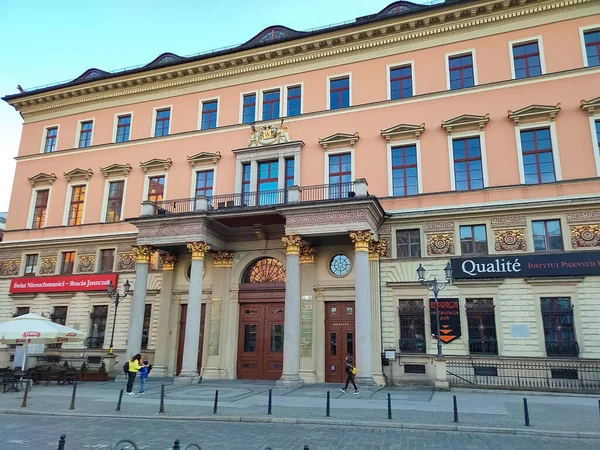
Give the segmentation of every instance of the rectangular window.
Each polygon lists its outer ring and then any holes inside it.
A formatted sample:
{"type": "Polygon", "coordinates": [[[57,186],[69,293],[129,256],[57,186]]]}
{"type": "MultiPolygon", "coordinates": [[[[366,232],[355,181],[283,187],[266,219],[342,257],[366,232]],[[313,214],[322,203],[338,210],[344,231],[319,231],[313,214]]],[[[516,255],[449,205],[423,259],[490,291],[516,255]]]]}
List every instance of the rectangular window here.
{"type": "Polygon", "coordinates": [[[163,201],[164,194],[165,180],[165,176],[158,176],[149,178],[148,183],[148,200],[155,203],[163,201]]]}
{"type": "Polygon", "coordinates": [[[541,60],[538,41],[513,45],[513,57],[515,76],[516,79],[521,79],[542,75],[541,60]]]}
{"type": "Polygon", "coordinates": [[[211,197],[213,196],[214,170],[198,171],[196,177],[195,198],[202,196],[211,197]]]}
{"type": "Polygon", "coordinates": [[[58,131],[58,127],[54,127],[46,129],[46,138],[44,148],[44,153],[50,153],[56,151],[56,147],[58,131]]]}
{"type": "Polygon", "coordinates": [[[419,229],[412,229],[410,230],[397,230],[396,235],[397,256],[399,259],[420,258],[421,256],[420,231],[419,229]]]}
{"type": "Polygon", "coordinates": [[[269,120],[276,119],[280,117],[280,90],[274,90],[276,91],[263,92],[263,109],[262,120],[269,120]]]}
{"type": "Polygon", "coordinates": [[[413,93],[412,70],[411,65],[408,66],[398,67],[390,69],[390,100],[412,97],[413,93]]]}
{"type": "Polygon", "coordinates": [[[592,30],[584,33],[584,40],[586,52],[587,62],[587,67],[600,66],[600,30],[592,30]]]}
{"type": "Polygon", "coordinates": [[[115,222],[119,222],[121,219],[121,214],[123,201],[124,191],[124,181],[116,181],[114,182],[110,182],[109,186],[106,215],[105,222],[110,223],[115,222]]]}
{"type": "Polygon", "coordinates": [[[99,272],[104,273],[113,272],[114,268],[115,254],[115,249],[103,249],[100,253],[100,265],[99,272]]]}
{"type": "Polygon", "coordinates": [[[85,148],[91,146],[92,139],[93,121],[87,121],[80,124],[79,148],[85,148]]]}
{"type": "Polygon", "coordinates": [[[256,122],[256,94],[247,94],[243,96],[243,112],[242,123],[249,124],[256,122]]]}
{"type": "Polygon", "coordinates": [[[38,261],[38,255],[36,254],[27,254],[26,257],[24,274],[27,275],[36,275],[37,271],[38,261]]]}
{"type": "Polygon", "coordinates": [[[155,132],[154,136],[157,137],[165,136],[169,135],[170,126],[171,111],[169,107],[168,109],[157,110],[156,113],[155,132]]]}
{"type": "Polygon", "coordinates": [[[542,220],[540,221],[532,221],[532,227],[534,243],[534,251],[563,251],[563,243],[560,220],[542,220]]]}
{"type": "Polygon", "coordinates": [[[91,320],[89,337],[87,339],[88,348],[103,348],[104,342],[108,310],[108,305],[102,305],[100,306],[94,305],[90,316],[91,320]]]}
{"type": "Polygon", "coordinates": [[[579,350],[575,334],[573,311],[570,298],[566,297],[541,298],[541,309],[544,332],[546,350],[547,356],[578,357],[579,350]]]}
{"type": "Polygon", "coordinates": [[[75,261],[75,251],[69,252],[63,252],[62,255],[60,274],[62,275],[67,274],[73,274],[74,267],[75,261]]]}
{"type": "Polygon", "coordinates": [[[15,315],[15,317],[19,317],[26,314],[29,314],[30,310],[30,307],[17,307],[15,315]]]}
{"type": "Polygon", "coordinates": [[[49,190],[40,190],[36,192],[36,199],[34,209],[33,219],[32,224],[32,229],[39,229],[45,227],[46,216],[48,204],[49,194],[49,190]]]}
{"type": "Polygon", "coordinates": [[[482,189],[484,186],[480,138],[478,137],[473,137],[469,138],[452,140],[453,149],[455,184],[455,189],[459,191],[482,189]]]}
{"type": "Polygon", "coordinates": [[[82,185],[83,186],[73,186],[68,219],[68,225],[71,226],[81,225],[82,221],[85,199],[86,190],[86,186],[82,185]]]}
{"type": "Polygon", "coordinates": [[[416,145],[411,145],[407,146],[392,148],[392,170],[393,196],[405,196],[418,194],[418,181],[417,152],[416,145]]]}
{"type": "Polygon", "coordinates": [[[117,120],[117,128],[116,141],[117,143],[128,142],[130,139],[131,115],[126,115],[124,116],[119,116],[117,120]]]}
{"type": "MultiPolygon", "coordinates": [[[[54,309],[50,316],[50,320],[55,323],[65,326],[66,322],[68,307],[66,306],[54,306],[54,309]]],[[[47,344],[48,348],[61,348],[63,343],[55,343],[53,344],[47,344]]]]}
{"type": "Polygon", "coordinates": [[[468,226],[460,226],[460,233],[461,251],[462,255],[487,255],[488,253],[487,237],[485,225],[470,225],[468,226]]]}
{"type": "Polygon", "coordinates": [[[286,189],[294,185],[294,182],[295,162],[293,158],[286,158],[285,161],[285,187],[286,189]]]}
{"type": "Polygon", "coordinates": [[[243,205],[249,205],[249,195],[251,187],[251,167],[250,163],[246,163],[242,165],[242,197],[243,205]]]}
{"type": "Polygon", "coordinates": [[[330,80],[330,109],[333,110],[344,108],[350,106],[350,81],[349,77],[346,77],[337,79],[330,80]]]}
{"type": "Polygon", "coordinates": [[[301,86],[287,87],[287,116],[291,117],[292,116],[297,116],[302,113],[301,108],[301,86]]]}
{"type": "Polygon", "coordinates": [[[600,120],[596,120],[595,123],[596,140],[598,145],[598,152],[600,155],[600,120]]]}
{"type": "Polygon", "coordinates": [[[495,320],[493,300],[489,298],[473,299],[466,298],[466,308],[469,338],[469,350],[471,354],[498,354],[498,349],[495,320]]]}
{"type": "Polygon", "coordinates": [[[523,167],[525,179],[525,184],[536,184],[552,182],[556,181],[555,172],[552,149],[551,134],[549,128],[543,128],[532,130],[524,130],[520,132],[521,145],[522,149],[523,167]]]}
{"type": "Polygon", "coordinates": [[[259,162],[258,167],[258,193],[259,197],[258,202],[259,205],[268,205],[277,203],[278,197],[278,179],[279,165],[278,161],[266,161],[264,162],[259,162]]]}
{"type": "Polygon", "coordinates": [[[450,88],[452,90],[473,87],[475,84],[473,60],[472,54],[466,54],[464,55],[450,57],[448,61],[450,88]]]}
{"type": "Polygon", "coordinates": [[[400,321],[400,343],[399,347],[401,353],[426,353],[425,328],[425,321],[423,300],[400,300],[398,310],[400,321]]]}
{"type": "Polygon", "coordinates": [[[345,154],[329,155],[329,199],[337,199],[347,197],[348,193],[352,190],[351,153],[343,153],[345,154]]]}
{"type": "Polygon", "coordinates": [[[212,101],[202,103],[202,119],[201,128],[202,130],[213,129],[217,127],[217,119],[218,103],[217,99],[212,101]]]}
{"type": "Polygon", "coordinates": [[[145,306],[143,326],[142,335],[141,348],[146,349],[148,345],[149,341],[149,334],[151,318],[152,304],[146,304],[145,306]]]}

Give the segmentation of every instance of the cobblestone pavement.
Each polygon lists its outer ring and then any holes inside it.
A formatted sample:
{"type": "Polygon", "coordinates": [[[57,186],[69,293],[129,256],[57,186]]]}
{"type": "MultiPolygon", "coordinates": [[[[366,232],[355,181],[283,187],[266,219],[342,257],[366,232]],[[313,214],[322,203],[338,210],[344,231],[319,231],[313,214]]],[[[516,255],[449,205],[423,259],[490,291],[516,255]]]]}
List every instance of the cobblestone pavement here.
{"type": "Polygon", "coordinates": [[[67,435],[66,450],[109,449],[117,439],[129,438],[138,444],[140,450],[170,450],[175,438],[186,444],[196,443],[204,450],[249,449],[258,450],[267,445],[273,449],[300,450],[307,444],[311,450],[320,449],[360,450],[366,449],[437,450],[562,450],[569,448],[580,450],[598,450],[597,440],[448,432],[434,432],[380,429],[369,427],[351,427],[237,423],[208,423],[184,421],[141,419],[101,419],[73,417],[15,416],[0,416],[0,450],[10,450],[57,449],[59,436],[63,433],[67,435]]]}

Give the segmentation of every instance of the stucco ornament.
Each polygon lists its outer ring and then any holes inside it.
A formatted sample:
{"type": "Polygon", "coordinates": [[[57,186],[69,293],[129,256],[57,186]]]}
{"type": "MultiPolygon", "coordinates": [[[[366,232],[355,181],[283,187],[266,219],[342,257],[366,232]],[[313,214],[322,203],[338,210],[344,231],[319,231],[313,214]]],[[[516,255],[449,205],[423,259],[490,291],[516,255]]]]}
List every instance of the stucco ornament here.
{"type": "Polygon", "coordinates": [[[454,249],[453,238],[452,234],[433,234],[428,236],[427,243],[427,251],[428,255],[439,255],[454,254],[454,249]]]}
{"type": "Polygon", "coordinates": [[[301,236],[297,235],[290,235],[282,237],[282,241],[286,245],[286,249],[287,255],[299,255],[300,251],[300,247],[302,240],[301,236]]]}
{"type": "Polygon", "coordinates": [[[574,248],[583,247],[595,247],[600,246],[600,226],[596,225],[583,225],[581,226],[572,226],[571,229],[572,240],[572,244],[574,248]]]}
{"type": "Polygon", "coordinates": [[[177,261],[177,256],[173,254],[160,254],[160,258],[162,265],[162,269],[166,271],[170,270],[174,270],[174,266],[177,261]]]}
{"type": "Polygon", "coordinates": [[[505,230],[501,231],[495,231],[495,251],[525,251],[527,247],[526,241],[522,230],[505,230]]]}
{"type": "Polygon", "coordinates": [[[213,266],[216,268],[231,268],[233,264],[233,261],[235,253],[232,251],[218,251],[213,254],[213,266]]]}
{"type": "Polygon", "coordinates": [[[20,261],[16,260],[17,261],[6,261],[0,262],[0,276],[17,276],[19,275],[20,265],[20,261]]]}
{"type": "Polygon", "coordinates": [[[143,246],[134,246],[132,249],[138,263],[149,263],[153,253],[153,248],[149,246],[145,246],[141,245],[143,246]]]}
{"type": "Polygon", "coordinates": [[[290,142],[290,138],[287,127],[283,127],[283,120],[279,127],[270,124],[263,126],[258,130],[255,125],[251,125],[251,137],[248,144],[248,147],[254,147],[285,143],[290,142]]]}
{"type": "Polygon", "coordinates": [[[311,264],[315,262],[315,257],[317,253],[318,252],[316,248],[311,247],[307,245],[303,245],[300,249],[300,263],[303,264],[311,264]]]}
{"type": "Polygon", "coordinates": [[[93,272],[94,270],[95,260],[95,256],[81,256],[79,259],[79,263],[77,269],[78,273],[86,273],[93,272]]]}
{"type": "Polygon", "coordinates": [[[57,261],[55,257],[50,257],[48,258],[43,258],[40,267],[40,274],[43,275],[52,275],[55,273],[56,267],[56,263],[57,261]]]}
{"type": "Polygon", "coordinates": [[[210,250],[211,246],[205,242],[199,241],[201,242],[194,242],[186,245],[188,249],[192,255],[192,260],[204,260],[206,253],[210,250]]]}
{"type": "Polygon", "coordinates": [[[119,260],[117,269],[120,271],[124,271],[135,270],[136,257],[134,253],[119,253],[119,260]]]}
{"type": "Polygon", "coordinates": [[[378,261],[380,257],[385,257],[389,256],[389,241],[386,239],[382,239],[379,241],[372,241],[369,245],[369,259],[373,261],[378,261]]]}
{"type": "Polygon", "coordinates": [[[373,232],[369,231],[357,231],[351,233],[349,235],[355,246],[355,251],[363,251],[368,252],[370,243],[374,240],[374,236],[373,232]]]}

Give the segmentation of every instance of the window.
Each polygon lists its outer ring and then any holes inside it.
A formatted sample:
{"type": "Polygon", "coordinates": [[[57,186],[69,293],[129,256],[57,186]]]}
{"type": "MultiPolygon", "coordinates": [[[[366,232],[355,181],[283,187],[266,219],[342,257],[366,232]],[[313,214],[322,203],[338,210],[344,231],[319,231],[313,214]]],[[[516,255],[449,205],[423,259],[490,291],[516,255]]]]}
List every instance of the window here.
{"type": "Polygon", "coordinates": [[[49,195],[49,190],[40,190],[36,192],[36,199],[34,209],[33,219],[32,224],[32,229],[39,229],[45,226],[46,217],[49,195]]]}
{"type": "Polygon", "coordinates": [[[550,297],[552,298],[541,298],[541,309],[544,332],[546,350],[547,356],[566,356],[577,357],[579,353],[578,345],[576,339],[574,325],[573,309],[571,303],[570,298],[566,297],[558,298],[550,297]]]}
{"type": "Polygon", "coordinates": [[[197,172],[196,176],[195,199],[201,196],[212,197],[213,193],[214,175],[214,170],[208,170],[206,171],[201,171],[197,172]]]}
{"type": "Polygon", "coordinates": [[[463,55],[448,58],[449,82],[449,86],[451,90],[466,88],[475,86],[473,58],[471,53],[463,55]]]}
{"type": "Polygon", "coordinates": [[[477,299],[473,299],[466,298],[466,308],[469,337],[469,350],[471,354],[498,354],[498,349],[495,320],[493,300],[488,298],[477,299]]]}
{"type": "Polygon", "coordinates": [[[26,254],[25,267],[24,274],[27,275],[36,275],[38,262],[38,255],[36,254],[28,254],[27,256],[26,254]]]}
{"type": "Polygon", "coordinates": [[[147,303],[145,306],[143,326],[142,335],[141,348],[146,349],[148,345],[149,339],[149,334],[151,317],[152,305],[147,303]]]}
{"type": "Polygon", "coordinates": [[[63,252],[62,255],[61,267],[60,274],[73,274],[74,265],[75,261],[75,253],[76,252],[73,251],[69,252],[63,252]]]}
{"type": "Polygon", "coordinates": [[[157,137],[165,136],[169,135],[170,126],[171,110],[169,109],[162,109],[156,111],[155,133],[154,136],[157,137]]]}
{"type": "Polygon", "coordinates": [[[333,275],[337,277],[343,277],[350,273],[351,269],[351,262],[348,256],[343,254],[337,254],[331,259],[330,264],[330,269],[333,275]]]}
{"type": "Polygon", "coordinates": [[[301,108],[302,104],[301,103],[301,86],[287,87],[287,116],[291,117],[292,116],[297,116],[302,113],[301,108]]]}
{"type": "Polygon", "coordinates": [[[343,78],[329,80],[330,86],[330,109],[334,110],[351,106],[350,105],[350,80],[348,76],[343,78]]]}
{"type": "Polygon", "coordinates": [[[244,163],[242,166],[242,191],[241,191],[243,199],[243,204],[248,206],[249,202],[249,195],[251,187],[251,163],[244,163]]]}
{"type": "Polygon", "coordinates": [[[392,148],[392,176],[393,196],[401,196],[414,195],[418,194],[417,150],[415,145],[399,147],[392,148]]]}
{"type": "Polygon", "coordinates": [[[130,138],[131,119],[131,115],[126,115],[124,116],[119,116],[117,120],[117,127],[116,142],[119,143],[124,142],[128,142],[130,138]]]}
{"type": "Polygon", "coordinates": [[[19,317],[30,313],[30,307],[17,307],[14,317],[19,317]]]}
{"type": "Polygon", "coordinates": [[[148,200],[155,203],[163,201],[165,181],[165,175],[159,176],[149,178],[148,183],[148,200]]]}
{"type": "Polygon", "coordinates": [[[452,141],[453,150],[454,166],[455,190],[462,191],[480,189],[484,187],[483,173],[481,153],[481,145],[479,137],[472,137],[463,139],[456,139],[452,141]]]}
{"type": "Polygon", "coordinates": [[[524,174],[525,176],[525,184],[536,184],[556,181],[555,170],[552,149],[551,134],[549,128],[541,128],[543,129],[524,130],[520,132],[524,174]]]}
{"type": "Polygon", "coordinates": [[[44,153],[50,153],[56,151],[56,147],[58,131],[58,127],[54,127],[46,129],[46,137],[44,147],[44,153]]]}
{"type": "Polygon", "coordinates": [[[409,64],[409,66],[398,67],[390,69],[390,100],[412,97],[413,93],[412,68],[409,64]]]}
{"type": "Polygon", "coordinates": [[[104,344],[106,326],[108,311],[108,305],[102,305],[100,306],[93,306],[92,312],[90,315],[91,320],[89,337],[87,339],[88,348],[102,348],[104,344]]]}
{"type": "Polygon", "coordinates": [[[586,53],[587,63],[588,67],[596,66],[600,66],[600,30],[592,30],[584,33],[584,40],[586,53]]]}
{"type": "Polygon", "coordinates": [[[243,96],[243,110],[242,123],[248,124],[256,122],[256,94],[247,94],[243,96]]]}
{"type": "Polygon", "coordinates": [[[420,229],[412,229],[410,230],[399,230],[396,232],[396,236],[397,258],[401,259],[414,258],[421,258],[420,229]]]}
{"type": "Polygon", "coordinates": [[[115,249],[104,249],[100,251],[100,265],[99,272],[103,273],[112,272],[114,269],[115,253],[115,249]]]}
{"type": "Polygon", "coordinates": [[[295,160],[292,158],[286,158],[285,161],[285,188],[287,189],[295,184],[295,180],[294,176],[295,170],[295,160]]]}
{"type": "MultiPolygon", "coordinates": [[[[51,321],[60,325],[66,325],[66,321],[68,308],[67,306],[54,306],[54,309],[50,316],[51,321]]],[[[48,348],[61,348],[63,343],[56,343],[54,344],[48,344],[48,348]]]]}
{"type": "Polygon", "coordinates": [[[351,153],[343,153],[345,154],[329,155],[329,199],[337,199],[346,197],[351,190],[352,190],[351,153]]]}
{"type": "Polygon", "coordinates": [[[280,93],[279,89],[274,91],[264,92],[263,95],[263,110],[262,119],[265,120],[277,119],[280,115],[280,93]]]}
{"type": "Polygon", "coordinates": [[[92,139],[93,121],[81,122],[80,127],[79,144],[79,148],[85,148],[91,146],[92,139]]]}
{"type": "Polygon", "coordinates": [[[596,120],[595,123],[596,141],[598,145],[598,149],[597,150],[600,155],[600,120],[596,120]]]}
{"type": "Polygon", "coordinates": [[[202,119],[201,128],[202,130],[213,129],[217,127],[217,119],[218,103],[217,99],[212,101],[202,103],[202,119]]]}
{"type": "Polygon", "coordinates": [[[422,300],[400,300],[398,310],[400,321],[400,340],[399,347],[401,353],[426,353],[425,328],[424,306],[422,300]]]}
{"type": "Polygon", "coordinates": [[[278,161],[267,161],[265,162],[259,162],[258,167],[258,191],[259,195],[258,204],[261,205],[277,204],[278,196],[278,178],[279,166],[278,161]]]}
{"type": "Polygon", "coordinates": [[[460,233],[461,251],[462,255],[487,255],[488,253],[486,225],[469,225],[467,226],[460,226],[460,233]]]}
{"type": "Polygon", "coordinates": [[[71,226],[81,225],[83,216],[84,204],[85,200],[86,186],[82,185],[80,186],[73,186],[70,204],[68,220],[68,225],[71,226]]]}
{"type": "Polygon", "coordinates": [[[108,195],[107,208],[105,220],[106,223],[118,222],[121,220],[121,216],[123,200],[124,190],[124,181],[116,181],[114,182],[110,182],[109,186],[108,195]]]}
{"type": "Polygon", "coordinates": [[[515,79],[522,79],[541,75],[542,73],[541,61],[538,41],[520,44],[516,44],[512,46],[515,79]]]}
{"type": "Polygon", "coordinates": [[[542,220],[540,221],[532,221],[532,225],[534,244],[534,251],[563,251],[563,243],[560,220],[542,220]]]}

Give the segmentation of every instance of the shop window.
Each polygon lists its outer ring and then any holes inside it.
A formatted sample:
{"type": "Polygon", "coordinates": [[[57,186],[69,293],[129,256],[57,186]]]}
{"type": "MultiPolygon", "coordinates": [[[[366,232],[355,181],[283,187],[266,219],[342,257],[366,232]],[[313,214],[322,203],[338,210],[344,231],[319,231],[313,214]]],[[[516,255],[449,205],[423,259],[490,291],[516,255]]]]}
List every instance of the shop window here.
{"type": "Polygon", "coordinates": [[[406,146],[392,148],[392,170],[393,192],[393,196],[405,196],[418,194],[418,178],[417,155],[416,145],[410,145],[406,146]]]}
{"type": "Polygon", "coordinates": [[[470,137],[462,139],[456,139],[452,141],[454,166],[455,190],[460,191],[475,190],[484,188],[483,168],[482,159],[480,137],[470,137]]]}
{"type": "Polygon", "coordinates": [[[48,202],[49,194],[49,190],[40,190],[36,192],[36,199],[34,209],[33,219],[32,224],[32,229],[39,229],[45,226],[46,217],[48,202]]]}
{"type": "Polygon", "coordinates": [[[100,266],[99,271],[102,273],[113,272],[114,268],[115,254],[115,249],[104,249],[100,251],[100,266]]]}
{"type": "Polygon", "coordinates": [[[108,305],[95,305],[90,316],[91,320],[89,337],[87,339],[87,348],[102,348],[104,344],[105,335],[108,311],[108,305]]]}
{"type": "Polygon", "coordinates": [[[212,101],[202,102],[202,119],[201,128],[202,130],[213,129],[217,127],[217,123],[218,101],[213,99],[212,101]]]}
{"type": "Polygon", "coordinates": [[[350,105],[350,81],[349,77],[345,77],[337,79],[333,79],[329,81],[330,93],[330,109],[333,110],[349,107],[350,105]]]}
{"type": "Polygon", "coordinates": [[[408,66],[397,67],[390,69],[390,99],[393,100],[404,98],[412,97],[413,93],[412,68],[409,64],[408,66]]]}
{"type": "Polygon", "coordinates": [[[400,300],[398,310],[400,321],[400,340],[399,347],[401,353],[426,353],[425,328],[425,320],[423,300],[400,300]]]}
{"type": "Polygon", "coordinates": [[[28,254],[27,256],[26,254],[25,266],[24,275],[36,275],[37,271],[38,261],[38,255],[36,254],[28,254]]]}
{"type": "Polygon", "coordinates": [[[93,121],[81,122],[80,127],[79,144],[79,148],[85,148],[91,146],[92,141],[93,121]]]}
{"type": "Polygon", "coordinates": [[[470,53],[462,55],[448,58],[448,62],[450,87],[451,90],[473,87],[475,84],[473,60],[473,55],[470,53]]]}
{"type": "Polygon", "coordinates": [[[263,92],[263,110],[262,119],[267,120],[278,119],[280,115],[280,90],[275,90],[273,91],[263,92]]]}
{"type": "Polygon", "coordinates": [[[46,129],[46,138],[44,146],[44,153],[51,153],[55,151],[56,151],[56,147],[58,131],[58,127],[54,127],[46,129]]]}
{"type": "Polygon", "coordinates": [[[62,252],[61,269],[60,274],[73,274],[76,253],[72,251],[72,252],[62,252]]]}
{"type": "Polygon", "coordinates": [[[409,230],[396,230],[396,236],[397,258],[400,259],[421,258],[420,229],[411,229],[409,230]]]}
{"type": "Polygon", "coordinates": [[[27,314],[29,314],[30,310],[30,307],[17,307],[16,310],[16,312],[13,317],[18,317],[27,314]]]}
{"type": "Polygon", "coordinates": [[[109,223],[114,222],[119,222],[121,218],[124,190],[124,185],[125,181],[118,181],[110,182],[108,190],[107,210],[106,213],[105,222],[109,223]]]}
{"type": "Polygon", "coordinates": [[[143,326],[142,335],[142,341],[141,346],[143,349],[147,349],[149,341],[149,335],[151,318],[152,304],[146,304],[145,306],[143,326]]]}
{"type": "Polygon", "coordinates": [[[521,130],[520,136],[525,184],[535,184],[555,182],[556,178],[550,129],[548,128],[542,128],[531,130],[521,130]]]}
{"type": "Polygon", "coordinates": [[[498,354],[498,348],[493,300],[489,298],[484,298],[478,299],[472,298],[466,300],[466,308],[469,336],[469,352],[472,354],[498,354]]]}
{"type": "Polygon", "coordinates": [[[563,241],[560,220],[542,220],[540,221],[532,221],[532,227],[534,243],[534,249],[536,252],[555,251],[563,251],[563,241]]]}
{"type": "Polygon", "coordinates": [[[73,226],[81,225],[83,216],[85,199],[86,191],[86,185],[81,185],[79,186],[72,186],[70,206],[69,208],[68,225],[73,226]]]}
{"type": "Polygon", "coordinates": [[[541,298],[541,309],[544,332],[546,352],[548,356],[575,357],[579,356],[579,350],[575,334],[573,310],[570,298],[566,297],[550,297],[548,298],[541,298]]]}
{"type": "Polygon", "coordinates": [[[538,41],[513,45],[512,48],[514,67],[514,75],[515,79],[522,79],[541,75],[542,71],[541,60],[538,41]]]}
{"type": "Polygon", "coordinates": [[[127,115],[123,116],[119,116],[117,120],[117,128],[116,141],[117,143],[128,142],[130,138],[131,119],[131,115],[127,115]]]}
{"type": "Polygon", "coordinates": [[[250,124],[256,122],[256,94],[247,94],[243,96],[243,104],[242,123],[246,124],[250,124]]]}
{"type": "Polygon", "coordinates": [[[469,225],[467,226],[460,226],[460,233],[461,251],[462,255],[487,255],[488,251],[486,227],[485,225],[469,225]]]}
{"type": "Polygon", "coordinates": [[[154,136],[157,137],[165,136],[169,135],[170,127],[171,110],[169,109],[156,110],[155,132],[154,136]]]}
{"type": "Polygon", "coordinates": [[[301,86],[292,86],[287,88],[287,116],[297,116],[302,113],[301,108],[302,105],[301,100],[302,97],[301,86]]]}
{"type": "MultiPolygon", "coordinates": [[[[55,306],[53,311],[50,316],[51,321],[58,324],[62,325],[66,325],[66,321],[68,308],[67,306],[55,306]]],[[[48,344],[48,348],[61,348],[63,343],[54,343],[52,344],[48,344]]]]}

